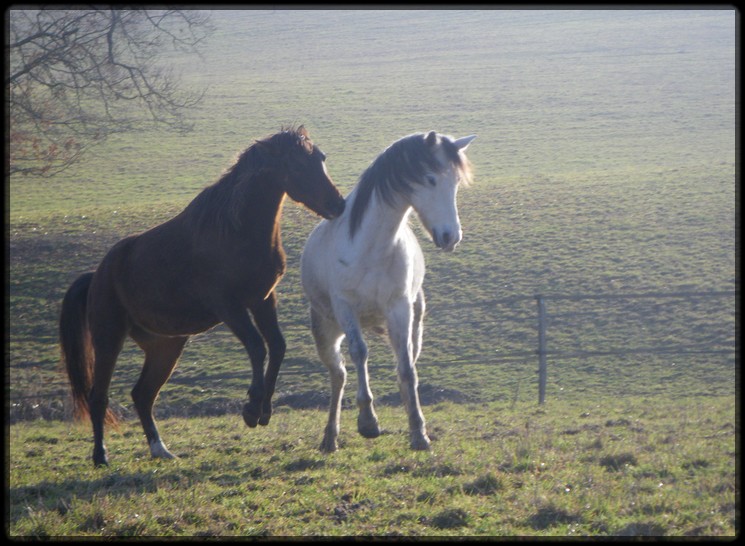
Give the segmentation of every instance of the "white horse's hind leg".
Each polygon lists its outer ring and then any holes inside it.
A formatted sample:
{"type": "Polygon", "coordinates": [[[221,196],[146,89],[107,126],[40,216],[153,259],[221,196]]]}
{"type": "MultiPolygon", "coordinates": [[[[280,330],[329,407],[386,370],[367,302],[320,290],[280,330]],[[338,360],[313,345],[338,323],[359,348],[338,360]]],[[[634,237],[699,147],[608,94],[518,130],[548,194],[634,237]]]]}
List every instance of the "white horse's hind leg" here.
{"type": "Polygon", "coordinates": [[[320,448],[323,452],[335,452],[338,447],[337,442],[340,426],[341,401],[346,380],[346,372],[343,358],[340,349],[342,333],[335,324],[318,316],[318,314],[311,308],[311,328],[319,357],[328,368],[331,385],[331,396],[328,421],[320,448]]]}
{"type": "Polygon", "coordinates": [[[358,388],[356,398],[358,409],[358,431],[363,437],[374,438],[380,435],[379,421],[373,406],[373,396],[369,386],[369,377],[367,365],[368,355],[368,349],[363,337],[358,319],[350,306],[342,300],[336,300],[334,304],[334,310],[338,321],[346,336],[350,354],[356,368],[358,379],[358,388]]]}
{"type": "Polygon", "coordinates": [[[421,347],[421,321],[423,309],[423,298],[421,298],[421,309],[414,309],[406,302],[401,302],[392,308],[388,317],[388,331],[390,340],[398,360],[398,380],[401,398],[408,415],[410,434],[410,445],[413,450],[428,450],[430,446],[430,441],[427,434],[425,423],[418,396],[418,379],[415,364],[415,358],[418,354],[421,347]],[[413,320],[418,314],[419,324],[413,326],[413,320]],[[413,340],[414,334],[419,339],[413,340]]]}

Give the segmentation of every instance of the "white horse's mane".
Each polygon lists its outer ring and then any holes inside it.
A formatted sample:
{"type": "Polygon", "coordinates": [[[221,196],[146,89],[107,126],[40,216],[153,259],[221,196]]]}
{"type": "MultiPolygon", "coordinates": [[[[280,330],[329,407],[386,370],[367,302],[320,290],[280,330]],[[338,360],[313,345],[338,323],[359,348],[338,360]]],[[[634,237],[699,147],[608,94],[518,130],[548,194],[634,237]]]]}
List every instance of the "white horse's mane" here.
{"type": "Polygon", "coordinates": [[[392,204],[396,194],[410,194],[413,190],[412,184],[421,183],[426,172],[436,172],[445,167],[436,156],[434,145],[439,141],[445,156],[460,172],[461,181],[465,184],[471,183],[471,166],[465,155],[460,153],[455,144],[447,137],[439,138],[434,131],[427,134],[417,133],[402,138],[395,142],[376,158],[362,174],[357,185],[356,196],[350,214],[350,237],[353,238],[360,225],[372,195],[375,194],[388,204],[392,204]]]}

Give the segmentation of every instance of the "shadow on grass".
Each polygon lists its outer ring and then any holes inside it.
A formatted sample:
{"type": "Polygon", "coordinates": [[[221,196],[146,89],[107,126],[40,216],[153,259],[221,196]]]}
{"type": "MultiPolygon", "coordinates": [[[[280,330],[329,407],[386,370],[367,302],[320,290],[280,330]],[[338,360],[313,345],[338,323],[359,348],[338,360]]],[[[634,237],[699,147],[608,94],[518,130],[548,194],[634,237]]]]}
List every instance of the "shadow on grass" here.
{"type": "MultiPolygon", "coordinates": [[[[278,396],[274,404],[276,406],[287,406],[294,409],[327,409],[330,401],[330,396],[328,392],[310,391],[302,391],[304,392],[292,393],[278,396]]],[[[444,402],[467,403],[472,401],[470,396],[456,389],[452,389],[426,383],[420,383],[418,390],[421,405],[428,406],[444,402]]],[[[376,403],[389,406],[401,406],[400,394],[396,392],[376,398],[376,403]]],[[[357,405],[345,397],[342,402],[344,408],[351,408],[357,405]]]]}
{"type": "Polygon", "coordinates": [[[72,504],[80,501],[94,503],[96,498],[111,497],[121,497],[125,498],[158,491],[160,488],[177,486],[188,488],[193,484],[207,480],[209,476],[197,469],[180,468],[164,472],[159,468],[146,471],[126,472],[104,468],[101,472],[110,472],[97,478],[88,480],[73,478],[62,481],[42,481],[33,485],[8,488],[9,522],[13,523],[27,516],[29,512],[56,511],[62,516],[66,515],[72,504]]]}

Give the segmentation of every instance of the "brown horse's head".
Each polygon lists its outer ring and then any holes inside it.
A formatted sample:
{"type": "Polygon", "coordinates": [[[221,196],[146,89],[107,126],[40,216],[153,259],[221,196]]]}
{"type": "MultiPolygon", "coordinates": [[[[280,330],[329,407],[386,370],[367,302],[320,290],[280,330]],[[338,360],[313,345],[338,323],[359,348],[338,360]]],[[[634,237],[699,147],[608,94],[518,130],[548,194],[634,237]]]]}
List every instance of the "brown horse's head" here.
{"type": "Polygon", "coordinates": [[[275,164],[276,172],[285,192],[294,200],[303,204],[326,219],[332,219],[341,215],[345,206],[345,201],[328,174],[325,167],[325,155],[312,142],[303,126],[296,129],[285,130],[264,141],[258,143],[267,148],[277,160],[275,164]]]}

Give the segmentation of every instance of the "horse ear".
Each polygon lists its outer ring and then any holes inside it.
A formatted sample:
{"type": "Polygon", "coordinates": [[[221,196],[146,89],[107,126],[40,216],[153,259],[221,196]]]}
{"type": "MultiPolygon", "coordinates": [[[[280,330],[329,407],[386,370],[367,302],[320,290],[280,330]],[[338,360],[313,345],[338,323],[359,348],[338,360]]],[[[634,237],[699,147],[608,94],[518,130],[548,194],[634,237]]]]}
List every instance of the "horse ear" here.
{"type": "Polygon", "coordinates": [[[454,141],[455,146],[461,151],[465,151],[471,141],[475,139],[476,135],[465,136],[454,141]]]}
{"type": "Polygon", "coordinates": [[[300,125],[297,130],[297,134],[302,137],[306,139],[309,139],[309,135],[307,130],[305,129],[304,125],[300,125]]]}
{"type": "Polygon", "coordinates": [[[431,131],[425,136],[425,141],[427,145],[432,146],[437,142],[437,135],[435,131],[431,131]]]}

